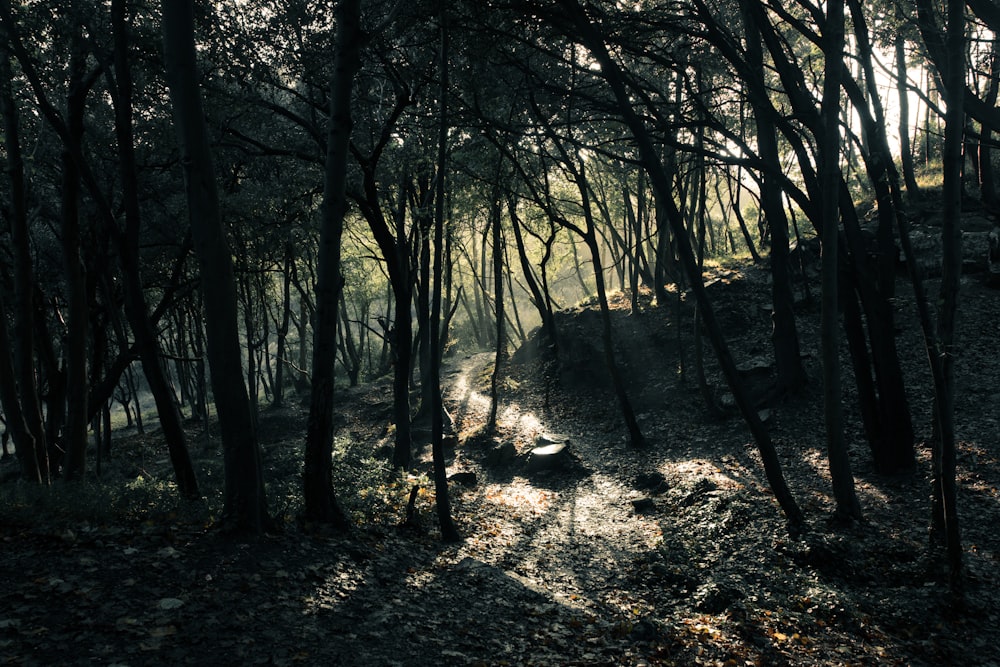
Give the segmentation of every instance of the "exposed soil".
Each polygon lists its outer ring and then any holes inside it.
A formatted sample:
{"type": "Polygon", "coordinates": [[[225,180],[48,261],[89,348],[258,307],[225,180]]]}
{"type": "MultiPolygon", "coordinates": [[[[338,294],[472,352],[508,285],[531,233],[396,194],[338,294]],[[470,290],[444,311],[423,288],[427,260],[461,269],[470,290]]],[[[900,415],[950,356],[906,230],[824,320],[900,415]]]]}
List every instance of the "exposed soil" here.
{"type": "MultiPolygon", "coordinates": [[[[389,383],[380,382],[341,392],[342,430],[337,459],[340,496],[360,520],[350,536],[328,535],[294,521],[304,416],[300,408],[264,412],[261,421],[272,508],[285,519],[285,532],[248,544],[232,543],[211,529],[209,510],[218,507],[218,456],[202,451],[199,463],[208,500],[202,507],[164,507],[163,494],[141,495],[170,475],[154,434],[116,440],[116,470],[132,478],[127,520],[117,510],[87,518],[20,493],[0,513],[0,664],[646,665],[997,665],[1000,637],[998,416],[1000,364],[994,351],[1000,318],[1000,296],[970,276],[963,282],[958,402],[960,501],[966,575],[964,602],[953,601],[943,569],[928,549],[931,390],[921,339],[901,281],[900,342],[919,447],[919,471],[908,478],[888,479],[873,475],[846,363],[844,412],[864,522],[848,526],[833,523],[821,417],[817,312],[804,304],[798,321],[810,383],[799,395],[769,408],[769,423],[791,488],[810,520],[803,535],[789,536],[745,427],[733,413],[711,418],[694,379],[691,315],[682,303],[680,324],[673,320],[674,303],[629,316],[626,296],[615,299],[615,337],[649,447],[628,450],[616,403],[606,384],[592,310],[561,314],[567,365],[546,378],[526,353],[507,365],[497,437],[482,435],[492,357],[483,354],[453,359],[445,382],[458,439],[448,453],[451,472],[474,472],[475,484],[451,483],[453,507],[463,542],[443,545],[435,527],[432,487],[423,475],[398,480],[370,455],[391,442],[389,383]],[[571,458],[560,470],[527,474],[525,458],[539,434],[559,433],[569,437],[571,458]],[[400,528],[411,486],[418,485],[416,525],[400,528]],[[505,460],[490,453],[501,443],[513,443],[517,457],[505,460]],[[678,374],[679,349],[684,351],[684,380],[678,374]]],[[[766,275],[757,267],[719,271],[714,298],[740,363],[766,387],[769,354],[766,275]]],[[[728,403],[713,362],[705,361],[714,399],[725,410],[728,403]]]]}

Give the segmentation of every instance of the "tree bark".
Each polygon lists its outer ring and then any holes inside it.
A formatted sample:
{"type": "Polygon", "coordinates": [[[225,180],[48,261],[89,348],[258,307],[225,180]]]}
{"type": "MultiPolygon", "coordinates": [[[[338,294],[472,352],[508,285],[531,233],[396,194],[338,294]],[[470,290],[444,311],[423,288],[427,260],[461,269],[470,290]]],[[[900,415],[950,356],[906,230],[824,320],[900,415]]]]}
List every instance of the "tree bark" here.
{"type": "Polygon", "coordinates": [[[492,434],[496,427],[499,398],[499,383],[502,372],[502,365],[506,356],[506,344],[504,300],[503,259],[503,236],[501,231],[502,209],[500,187],[499,182],[494,184],[490,205],[490,220],[492,235],[495,322],[496,326],[496,344],[494,352],[494,364],[490,386],[490,408],[485,429],[488,434],[492,434]]]}
{"type": "Polygon", "coordinates": [[[839,260],[839,232],[840,132],[839,118],[841,78],[843,72],[844,30],[844,0],[828,0],[823,42],[825,60],[821,115],[824,131],[819,149],[821,190],[823,194],[822,207],[822,262],[821,339],[823,374],[824,415],[827,449],[837,516],[843,520],[861,518],[861,510],[855,491],[848,450],[844,435],[841,408],[841,377],[840,366],[838,282],[839,260]]]}
{"type": "Polygon", "coordinates": [[[782,173],[775,126],[776,112],[768,96],[763,76],[764,66],[760,34],[752,14],[744,10],[742,15],[746,33],[748,70],[753,79],[749,84],[750,98],[756,126],[757,148],[760,159],[766,166],[762,174],[761,203],[770,223],[770,260],[772,279],[772,347],[775,355],[776,377],[775,394],[779,397],[793,391],[805,382],[805,373],[802,366],[798,335],[794,314],[794,298],[791,287],[788,228],[780,183],[774,175],[782,173]]]}
{"type": "Polygon", "coordinates": [[[429,343],[430,348],[431,418],[432,451],[436,506],[443,542],[456,542],[461,538],[451,515],[446,466],[443,449],[444,412],[441,389],[441,316],[443,272],[444,216],[446,185],[448,135],[449,39],[447,5],[442,3],[439,15],[440,21],[440,84],[439,127],[437,158],[437,174],[433,240],[434,264],[429,343]]]}
{"type": "Polygon", "coordinates": [[[522,230],[522,223],[517,216],[516,205],[512,197],[508,201],[508,212],[517,250],[520,265],[531,296],[531,300],[539,314],[541,322],[541,337],[545,341],[541,344],[551,348],[554,357],[556,352],[556,338],[554,318],[549,302],[535,278],[531,263],[527,255],[522,230]]]}
{"type": "Polygon", "coordinates": [[[906,53],[905,49],[906,43],[905,36],[900,30],[895,37],[896,84],[899,109],[899,117],[898,130],[900,145],[900,159],[906,191],[911,201],[920,198],[920,190],[916,181],[914,163],[910,140],[909,107],[909,87],[907,81],[906,53]]]}
{"type": "Polygon", "coordinates": [[[330,88],[330,108],[316,295],[316,316],[314,326],[311,400],[305,451],[304,483],[305,515],[307,519],[346,529],[349,524],[335,497],[332,481],[332,462],[334,387],[336,348],[337,311],[343,284],[341,273],[341,242],[347,207],[346,191],[347,159],[352,128],[351,100],[354,78],[361,65],[360,56],[363,40],[360,22],[360,0],[340,0],[336,10],[336,41],[333,72],[330,88]]]}
{"type": "Polygon", "coordinates": [[[195,51],[192,0],[162,0],[163,37],[167,79],[184,172],[193,241],[201,272],[207,334],[206,347],[223,445],[225,477],[225,499],[222,519],[224,526],[238,532],[258,534],[270,527],[259,444],[252,417],[247,389],[242,380],[242,359],[237,322],[237,301],[231,252],[222,222],[208,135],[204,120],[195,51]]]}
{"type": "Polygon", "coordinates": [[[952,591],[962,593],[963,565],[957,506],[955,422],[954,417],[956,391],[954,373],[955,347],[955,322],[959,297],[962,257],[961,205],[962,193],[963,132],[965,127],[964,96],[966,69],[965,4],[961,0],[947,0],[947,67],[943,76],[947,98],[946,128],[945,133],[942,237],[943,259],[939,303],[938,335],[941,371],[936,393],[938,437],[933,453],[936,485],[934,507],[943,520],[946,554],[952,591]]]}
{"type": "MultiPolygon", "coordinates": [[[[114,59],[116,76],[115,125],[124,208],[125,230],[121,237],[121,250],[119,254],[125,280],[125,313],[134,336],[144,374],[154,401],[180,496],[190,499],[200,498],[200,492],[175,396],[167,380],[160,354],[160,344],[149,314],[141,280],[139,249],[141,214],[134,143],[132,98],[133,86],[129,61],[129,31],[127,21],[127,0],[112,0],[112,26],[115,49],[114,59]]],[[[142,430],[139,400],[136,394],[136,412],[140,434],[142,430]]]]}
{"type": "Polygon", "coordinates": [[[292,264],[295,260],[293,254],[293,248],[291,240],[286,243],[285,254],[285,261],[282,273],[282,292],[281,321],[277,325],[277,336],[275,362],[272,405],[273,409],[283,407],[284,401],[284,390],[287,347],[286,343],[291,319],[291,278],[292,264]]]}
{"type": "MultiPolygon", "coordinates": [[[[4,346],[4,350],[12,350],[14,355],[12,368],[15,392],[19,405],[9,407],[11,413],[20,412],[22,418],[14,420],[13,436],[24,478],[42,484],[49,483],[49,462],[34,366],[34,283],[27,214],[26,191],[23,159],[20,144],[19,113],[11,88],[12,76],[8,46],[12,41],[9,1],[3,0],[4,19],[0,24],[0,112],[3,116],[8,179],[10,187],[10,223],[14,273],[13,278],[14,297],[13,310],[13,347],[4,346]],[[26,426],[18,443],[18,434],[22,423],[26,426]]],[[[9,395],[4,404],[11,402],[9,395]]],[[[1,325],[6,327],[6,317],[1,325]]]]}
{"type": "MultiPolygon", "coordinates": [[[[81,254],[80,199],[80,173],[68,144],[64,145],[61,157],[63,173],[62,208],[62,241],[68,305],[67,327],[66,382],[69,391],[65,426],[62,443],[65,452],[64,471],[66,480],[78,480],[86,472],[87,431],[88,425],[87,410],[89,378],[87,374],[88,340],[88,302],[86,290],[86,271],[81,254]]],[[[77,145],[83,143],[85,102],[89,86],[84,82],[86,58],[83,50],[81,26],[74,26],[70,40],[71,46],[67,103],[67,126],[70,141],[77,145]]],[[[74,2],[71,12],[77,9],[74,2]]]]}
{"type": "MultiPolygon", "coordinates": [[[[994,127],[982,121],[978,146],[977,159],[980,182],[980,193],[984,206],[996,213],[1000,208],[997,192],[996,172],[993,166],[994,145],[994,127]]],[[[995,34],[991,47],[992,52],[990,62],[989,82],[986,103],[995,108],[1000,92],[1000,37],[995,34]]]]}

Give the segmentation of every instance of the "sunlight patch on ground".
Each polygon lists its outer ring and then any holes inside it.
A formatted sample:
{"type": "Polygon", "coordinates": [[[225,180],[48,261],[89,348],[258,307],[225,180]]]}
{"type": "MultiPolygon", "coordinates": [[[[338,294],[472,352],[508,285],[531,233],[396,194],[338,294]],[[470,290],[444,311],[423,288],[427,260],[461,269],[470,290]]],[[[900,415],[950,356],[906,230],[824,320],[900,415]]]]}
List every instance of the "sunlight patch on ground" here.
{"type": "Polygon", "coordinates": [[[479,392],[472,389],[468,373],[462,373],[456,376],[454,393],[461,397],[467,403],[467,407],[473,410],[488,409],[490,404],[489,397],[479,392]]]}
{"type": "MultiPolygon", "coordinates": [[[[863,505],[868,503],[881,504],[891,504],[893,499],[891,494],[874,483],[870,483],[855,475],[855,489],[861,500],[863,505]]],[[[802,453],[802,458],[815,472],[820,479],[826,480],[828,485],[830,479],[829,462],[826,452],[818,448],[809,448],[802,453]]],[[[832,502],[832,496],[820,491],[812,495],[817,498],[826,498],[827,502],[832,502]]]]}
{"type": "Polygon", "coordinates": [[[551,507],[552,501],[558,496],[555,492],[538,489],[528,485],[512,484],[492,484],[485,489],[484,498],[487,502],[508,508],[516,513],[518,518],[526,518],[537,517],[545,513],[551,507]]]}
{"type": "Polygon", "coordinates": [[[504,408],[498,418],[498,422],[502,428],[511,432],[515,433],[526,440],[531,440],[545,430],[541,422],[532,412],[522,412],[519,405],[515,403],[509,405],[504,408]]]}
{"type": "Polygon", "coordinates": [[[720,488],[731,489],[739,489],[744,487],[743,483],[732,478],[712,462],[702,459],[691,459],[679,462],[673,466],[675,473],[681,476],[694,478],[696,477],[707,478],[720,488]]]}

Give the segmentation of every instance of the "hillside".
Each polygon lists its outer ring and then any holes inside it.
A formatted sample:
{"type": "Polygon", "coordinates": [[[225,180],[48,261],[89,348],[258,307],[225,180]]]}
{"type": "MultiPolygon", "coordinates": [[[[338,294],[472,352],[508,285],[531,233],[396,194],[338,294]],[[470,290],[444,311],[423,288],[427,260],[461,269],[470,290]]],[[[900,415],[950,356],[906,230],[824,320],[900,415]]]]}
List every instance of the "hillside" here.
{"type": "MultiPolygon", "coordinates": [[[[810,383],[798,396],[767,408],[789,484],[808,516],[809,528],[801,536],[789,536],[741,421],[731,413],[712,361],[706,375],[724,415],[712,418],[694,381],[691,314],[682,302],[678,324],[673,303],[630,316],[620,294],[613,314],[619,351],[650,447],[628,450],[615,403],[603,383],[594,311],[587,305],[559,314],[566,363],[558,374],[546,374],[523,352],[507,368],[498,438],[482,437],[491,356],[479,354],[452,359],[445,382],[458,436],[449,452],[451,471],[476,474],[451,487],[462,543],[442,546],[437,537],[429,481],[419,474],[396,481],[372,454],[388,442],[389,386],[384,381],[342,392],[337,461],[338,491],[360,523],[347,537],[318,533],[294,520],[304,416],[298,408],[263,413],[261,425],[272,508],[284,521],[285,531],[254,544],[232,544],[209,526],[216,495],[203,506],[171,508],[167,463],[154,435],[118,439],[113,471],[137,480],[125,491],[86,511],[8,491],[0,519],[0,654],[5,664],[217,664],[692,665],[996,664],[1000,610],[997,441],[998,361],[992,351],[1000,315],[1000,296],[971,274],[963,283],[959,365],[960,504],[968,579],[965,605],[950,603],[945,577],[927,556],[929,453],[921,445],[919,471],[911,478],[886,479],[873,475],[857,415],[852,382],[845,376],[847,435],[866,521],[846,527],[829,523],[832,506],[824,459],[815,309],[802,303],[798,321],[810,383]],[[527,453],[544,433],[568,437],[570,456],[554,471],[528,472],[527,453]],[[399,528],[410,486],[419,485],[415,523],[399,528]],[[685,380],[677,380],[678,350],[685,354],[685,380]]],[[[768,351],[767,276],[758,266],[718,269],[712,291],[738,360],[766,388],[768,351]]],[[[903,302],[900,339],[918,439],[930,438],[930,390],[918,329],[903,302]]],[[[204,486],[217,495],[218,460],[212,451],[199,458],[204,486]]]]}

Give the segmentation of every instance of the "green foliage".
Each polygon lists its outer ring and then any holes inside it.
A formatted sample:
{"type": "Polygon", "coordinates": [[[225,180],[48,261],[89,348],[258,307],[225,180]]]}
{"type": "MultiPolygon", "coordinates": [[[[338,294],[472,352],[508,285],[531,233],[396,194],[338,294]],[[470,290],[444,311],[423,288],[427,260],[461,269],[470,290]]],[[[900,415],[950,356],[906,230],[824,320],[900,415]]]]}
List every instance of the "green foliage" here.
{"type": "Polygon", "coordinates": [[[119,478],[90,479],[71,484],[59,482],[48,488],[19,482],[8,482],[0,486],[0,522],[12,524],[28,524],[38,527],[60,528],[82,524],[107,525],[136,522],[168,520],[189,523],[202,523],[209,519],[208,507],[203,503],[195,503],[181,500],[173,482],[163,479],[157,479],[139,474],[133,479],[124,483],[119,478]]]}
{"type": "Polygon", "coordinates": [[[396,524],[402,519],[409,489],[416,483],[426,487],[431,482],[413,478],[394,469],[389,461],[374,456],[370,442],[338,437],[334,441],[333,456],[333,474],[334,486],[344,509],[359,524],[396,524]]]}

